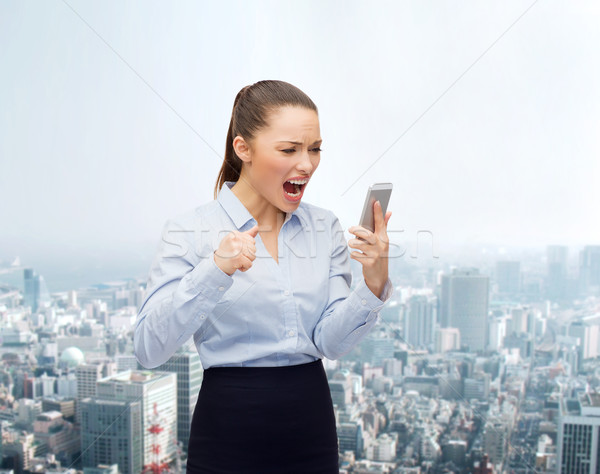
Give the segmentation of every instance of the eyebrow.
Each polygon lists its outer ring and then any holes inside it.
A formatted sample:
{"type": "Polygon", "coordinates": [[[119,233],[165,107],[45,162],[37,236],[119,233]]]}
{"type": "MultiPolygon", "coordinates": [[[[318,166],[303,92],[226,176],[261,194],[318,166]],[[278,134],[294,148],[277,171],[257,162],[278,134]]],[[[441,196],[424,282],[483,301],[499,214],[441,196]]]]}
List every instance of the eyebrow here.
{"type": "MultiPolygon", "coordinates": [[[[276,143],[290,143],[296,145],[300,145],[304,144],[302,142],[298,142],[285,140],[283,141],[279,141],[276,143]]],[[[320,143],[324,140],[320,139],[319,139],[314,142],[313,141],[313,145],[319,143],[320,143]]]]}

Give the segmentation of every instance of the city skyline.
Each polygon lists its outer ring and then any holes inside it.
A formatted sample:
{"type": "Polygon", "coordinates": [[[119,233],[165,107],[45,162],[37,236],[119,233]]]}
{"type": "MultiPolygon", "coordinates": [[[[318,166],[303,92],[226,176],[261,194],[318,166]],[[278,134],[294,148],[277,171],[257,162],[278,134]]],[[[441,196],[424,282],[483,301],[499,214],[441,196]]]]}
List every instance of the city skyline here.
{"type": "Polygon", "coordinates": [[[336,5],[307,2],[292,6],[278,3],[235,4],[238,15],[231,16],[218,4],[181,3],[167,7],[157,3],[132,4],[126,11],[118,3],[100,5],[71,2],[34,5],[8,1],[0,6],[0,49],[6,72],[0,79],[0,142],[2,199],[9,204],[0,208],[2,260],[19,256],[29,262],[45,259],[80,261],[87,265],[130,257],[148,263],[166,219],[211,200],[235,94],[242,86],[267,78],[283,79],[301,87],[319,106],[323,144],[322,161],[303,200],[335,211],[345,229],[357,222],[367,186],[376,181],[393,181],[390,228],[411,240],[422,229],[432,232],[441,256],[447,247],[461,243],[533,247],[557,244],[580,246],[600,243],[600,223],[593,218],[600,195],[594,180],[598,174],[600,145],[594,133],[600,121],[600,63],[593,48],[600,40],[597,26],[600,9],[594,1],[560,6],[546,3],[442,4],[435,11],[420,3],[384,4],[380,11],[359,2],[345,3],[343,12],[336,5]],[[306,27],[298,31],[288,28],[288,16],[306,27]]]}

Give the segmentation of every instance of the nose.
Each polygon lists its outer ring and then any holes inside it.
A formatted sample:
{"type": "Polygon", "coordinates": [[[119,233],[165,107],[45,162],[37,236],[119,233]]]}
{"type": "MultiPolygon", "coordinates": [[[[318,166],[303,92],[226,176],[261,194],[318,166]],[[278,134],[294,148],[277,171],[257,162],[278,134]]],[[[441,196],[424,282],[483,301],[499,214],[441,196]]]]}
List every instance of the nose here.
{"type": "Polygon", "coordinates": [[[304,149],[300,155],[299,161],[296,166],[298,170],[303,172],[305,174],[311,174],[316,167],[319,157],[311,157],[309,151],[304,149]]]}

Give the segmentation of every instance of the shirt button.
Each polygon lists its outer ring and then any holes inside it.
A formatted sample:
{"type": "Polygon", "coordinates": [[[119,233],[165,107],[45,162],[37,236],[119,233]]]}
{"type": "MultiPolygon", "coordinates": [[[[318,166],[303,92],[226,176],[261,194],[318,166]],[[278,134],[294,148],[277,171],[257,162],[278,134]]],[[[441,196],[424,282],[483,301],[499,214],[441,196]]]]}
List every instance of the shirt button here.
{"type": "Polygon", "coordinates": [[[295,332],[294,330],[289,330],[288,333],[289,336],[294,336],[295,332]]]}
{"type": "Polygon", "coordinates": [[[226,289],[222,286],[221,286],[217,289],[220,291],[224,291],[226,289]]]}
{"type": "Polygon", "coordinates": [[[199,317],[201,318],[199,319],[203,319],[201,320],[205,319],[206,315],[205,317],[205,314],[201,314],[199,317]]]}
{"type": "Polygon", "coordinates": [[[290,295],[290,291],[289,290],[285,290],[284,293],[285,296],[289,296],[290,295]]]}
{"type": "Polygon", "coordinates": [[[363,304],[361,305],[366,305],[367,303],[366,299],[362,299],[361,303],[363,304]]]}

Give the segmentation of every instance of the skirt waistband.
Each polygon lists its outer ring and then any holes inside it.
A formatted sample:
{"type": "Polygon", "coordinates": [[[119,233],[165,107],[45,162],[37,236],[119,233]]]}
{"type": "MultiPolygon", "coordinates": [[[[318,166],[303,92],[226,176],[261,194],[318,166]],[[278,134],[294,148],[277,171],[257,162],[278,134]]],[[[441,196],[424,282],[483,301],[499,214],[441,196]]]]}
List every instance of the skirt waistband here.
{"type": "Polygon", "coordinates": [[[302,364],[282,366],[248,367],[227,366],[227,367],[214,366],[204,370],[204,379],[208,381],[244,380],[250,383],[254,382],[263,385],[271,382],[275,384],[279,383],[283,383],[288,380],[293,381],[297,381],[315,374],[325,374],[321,358],[311,362],[302,364]]]}

